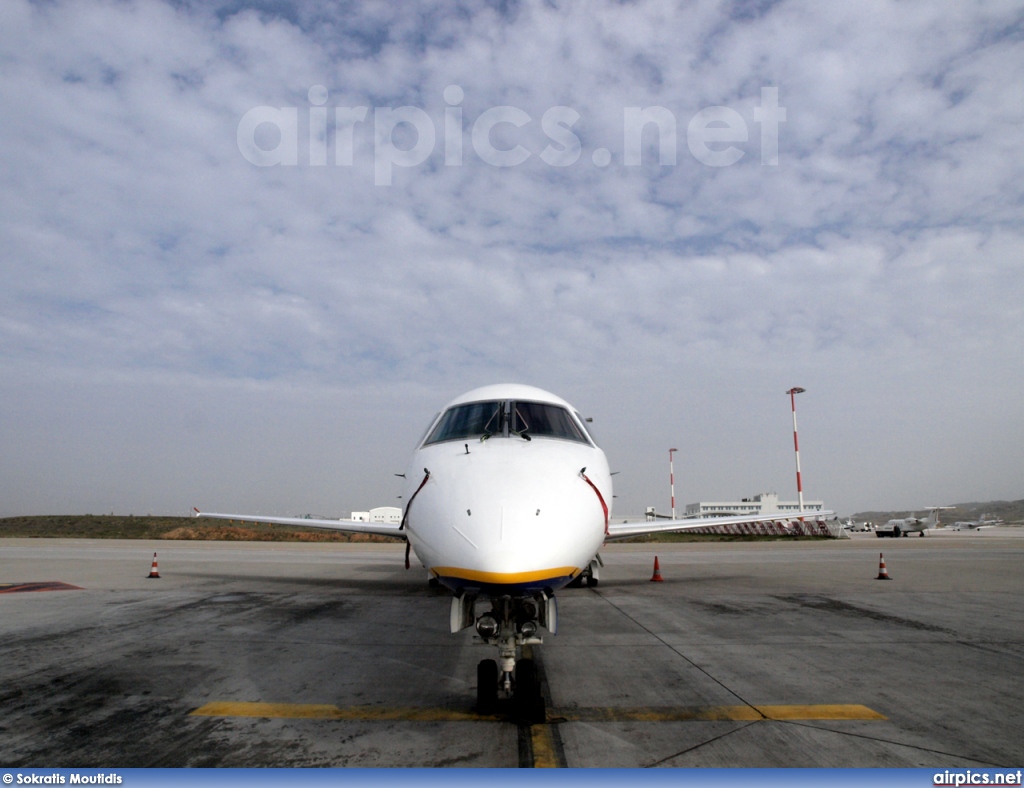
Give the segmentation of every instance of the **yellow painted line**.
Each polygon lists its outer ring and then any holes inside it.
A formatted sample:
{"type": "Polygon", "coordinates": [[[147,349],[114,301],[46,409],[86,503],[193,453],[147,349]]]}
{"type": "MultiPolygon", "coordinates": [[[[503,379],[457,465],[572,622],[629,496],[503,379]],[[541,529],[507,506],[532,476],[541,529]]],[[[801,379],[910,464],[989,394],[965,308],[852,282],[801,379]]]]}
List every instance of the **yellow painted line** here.
{"type": "Polygon", "coordinates": [[[484,721],[501,719],[450,709],[434,708],[356,707],[341,708],[336,705],[241,702],[211,702],[189,713],[195,716],[277,718],[344,720],[365,721],[484,721]]]}
{"type": "Polygon", "coordinates": [[[635,721],[648,722],[675,721],[759,721],[765,717],[749,706],[715,706],[711,707],[588,707],[568,709],[548,709],[548,720],[582,721],[591,722],[635,721]]]}
{"type": "Polygon", "coordinates": [[[192,716],[245,717],[297,718],[330,719],[340,710],[337,706],[321,704],[295,704],[273,703],[231,702],[213,702],[191,712],[192,716]]]}
{"type": "Polygon", "coordinates": [[[670,707],[597,707],[566,709],[550,709],[547,717],[552,721],[576,721],[597,722],[630,721],[653,722],[690,721],[755,721],[764,719],[775,720],[886,720],[884,716],[862,705],[800,705],[784,706],[753,706],[670,707]]]}
{"type": "Polygon", "coordinates": [[[448,577],[476,582],[499,584],[514,584],[535,582],[577,575],[581,571],[576,567],[560,567],[531,572],[503,573],[486,572],[455,567],[433,567],[430,571],[437,577],[448,577]]]}
{"type": "Polygon", "coordinates": [[[787,705],[783,706],[759,706],[755,707],[767,718],[773,720],[888,720],[885,716],[862,705],[787,705]]]}
{"type": "Polygon", "coordinates": [[[532,725],[530,730],[533,756],[533,764],[535,768],[559,768],[559,764],[551,724],[532,725]]]}
{"type": "MultiPolygon", "coordinates": [[[[652,707],[596,707],[548,709],[548,724],[563,722],[612,722],[627,721],[650,722],[695,721],[820,720],[887,720],[885,716],[862,705],[772,705],[768,706],[652,707]]],[[[439,708],[393,707],[362,706],[342,708],[335,705],[243,702],[211,702],[190,713],[196,716],[312,719],[363,721],[402,721],[425,722],[480,721],[507,721],[501,716],[484,716],[471,712],[439,708]]],[[[554,759],[554,742],[547,725],[536,725],[530,728],[537,760],[554,759]]]]}
{"type": "Polygon", "coordinates": [[[84,590],[80,587],[58,581],[47,581],[43,582],[11,583],[0,584],[0,594],[24,592],[59,591],[64,590],[84,590]]]}

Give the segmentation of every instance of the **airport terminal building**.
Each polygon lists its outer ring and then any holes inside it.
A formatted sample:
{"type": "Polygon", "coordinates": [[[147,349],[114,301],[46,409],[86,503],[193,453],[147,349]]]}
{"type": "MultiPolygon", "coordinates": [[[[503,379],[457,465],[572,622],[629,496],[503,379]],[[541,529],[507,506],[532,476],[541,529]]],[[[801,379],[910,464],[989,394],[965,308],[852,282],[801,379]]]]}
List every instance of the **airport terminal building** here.
{"type": "MultiPolygon", "coordinates": [[[[736,501],[702,501],[685,505],[684,517],[742,516],[757,516],[777,513],[782,517],[800,510],[799,501],[780,501],[776,493],[763,493],[736,501]]],[[[823,501],[804,499],[804,509],[808,511],[820,511],[824,509],[823,501]]]]}
{"type": "Polygon", "coordinates": [[[386,506],[374,508],[368,511],[356,512],[352,512],[350,519],[354,521],[363,522],[381,523],[400,524],[402,519],[402,509],[395,507],[386,506]]]}

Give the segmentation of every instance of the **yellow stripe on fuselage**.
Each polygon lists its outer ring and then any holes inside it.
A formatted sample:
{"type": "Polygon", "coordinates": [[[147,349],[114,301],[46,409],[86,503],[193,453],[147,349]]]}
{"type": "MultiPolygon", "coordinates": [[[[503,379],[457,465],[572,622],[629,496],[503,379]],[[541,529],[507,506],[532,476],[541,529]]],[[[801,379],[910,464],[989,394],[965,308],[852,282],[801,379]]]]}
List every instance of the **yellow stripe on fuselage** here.
{"type": "Polygon", "coordinates": [[[486,572],[455,567],[434,567],[430,570],[435,576],[493,585],[519,585],[546,581],[567,577],[575,577],[581,570],[576,567],[562,567],[530,572],[504,573],[486,572]]]}

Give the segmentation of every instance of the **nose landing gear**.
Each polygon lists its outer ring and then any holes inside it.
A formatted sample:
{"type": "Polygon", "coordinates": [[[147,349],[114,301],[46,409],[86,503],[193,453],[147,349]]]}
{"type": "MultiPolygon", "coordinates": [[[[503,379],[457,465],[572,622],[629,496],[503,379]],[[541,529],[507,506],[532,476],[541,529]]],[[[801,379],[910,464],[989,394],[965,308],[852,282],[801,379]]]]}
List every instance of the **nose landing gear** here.
{"type": "Polygon", "coordinates": [[[477,667],[477,708],[479,713],[488,715],[498,713],[503,698],[509,700],[513,715],[525,723],[543,722],[545,718],[545,704],[535,660],[523,654],[523,647],[541,643],[542,639],[536,636],[538,625],[544,626],[554,634],[556,623],[554,599],[547,591],[531,597],[502,597],[491,600],[491,610],[476,619],[476,629],[483,641],[498,648],[498,660],[489,659],[481,660],[477,667]]]}

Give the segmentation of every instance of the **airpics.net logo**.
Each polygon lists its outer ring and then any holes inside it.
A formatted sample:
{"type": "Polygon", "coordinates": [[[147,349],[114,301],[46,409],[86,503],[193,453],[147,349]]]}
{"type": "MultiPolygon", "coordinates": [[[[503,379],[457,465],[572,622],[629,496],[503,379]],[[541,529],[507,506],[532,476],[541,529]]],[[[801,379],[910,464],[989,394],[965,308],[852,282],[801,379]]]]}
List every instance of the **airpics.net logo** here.
{"type": "MultiPolygon", "coordinates": [[[[395,168],[413,168],[424,164],[439,152],[438,128],[428,111],[416,106],[376,107],[360,106],[335,106],[333,114],[327,111],[328,90],[320,84],[308,90],[308,163],[312,167],[327,166],[330,147],[334,166],[353,167],[358,152],[372,153],[375,185],[391,186],[395,168]]],[[[500,168],[520,166],[536,156],[547,166],[562,168],[576,164],[584,154],[584,147],[574,128],[583,116],[569,106],[551,106],[538,118],[545,146],[534,151],[527,147],[526,128],[538,120],[519,107],[504,105],[486,109],[469,122],[463,114],[464,89],[453,84],[443,90],[444,108],[441,135],[444,167],[461,167],[470,155],[465,146],[467,134],[472,155],[487,165],[500,168]]],[[[298,107],[257,106],[244,113],[237,127],[237,147],[247,161],[259,167],[300,166],[300,111],[298,107]]],[[[590,164],[601,169],[617,160],[629,168],[643,164],[645,134],[656,139],[658,165],[675,167],[680,124],[673,112],[664,106],[623,107],[621,146],[617,156],[606,146],[590,150],[590,164]]],[[[696,112],[685,124],[686,147],[697,162],[710,167],[728,167],[745,157],[751,134],[747,121],[736,109],[714,105],[696,112]]],[[[779,126],[786,121],[786,109],[778,104],[778,87],[763,87],[752,117],[758,133],[761,166],[777,166],[779,161],[779,126]]]]}
{"type": "Polygon", "coordinates": [[[946,787],[973,786],[1022,786],[1022,770],[999,772],[970,770],[960,771],[945,770],[944,772],[935,773],[933,777],[933,785],[946,787]]]}

